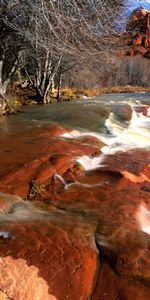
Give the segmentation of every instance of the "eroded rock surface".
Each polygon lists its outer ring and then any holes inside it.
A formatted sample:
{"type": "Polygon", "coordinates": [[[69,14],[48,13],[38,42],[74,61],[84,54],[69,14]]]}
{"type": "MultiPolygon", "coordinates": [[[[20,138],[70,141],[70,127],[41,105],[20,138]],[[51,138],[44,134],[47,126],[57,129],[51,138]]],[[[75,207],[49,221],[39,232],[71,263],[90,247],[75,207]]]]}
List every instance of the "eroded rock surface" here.
{"type": "Polygon", "coordinates": [[[130,49],[127,54],[130,55],[135,55],[140,54],[145,57],[150,58],[150,11],[147,10],[142,8],[138,8],[140,9],[136,9],[131,15],[128,22],[127,26],[127,30],[129,33],[130,37],[128,43],[130,47],[130,49]]]}
{"type": "Polygon", "coordinates": [[[98,251],[97,251],[94,238],[95,234],[95,225],[84,220],[84,219],[77,217],[77,219],[70,217],[64,213],[56,212],[48,210],[47,213],[38,213],[33,216],[33,222],[30,215],[26,222],[17,223],[13,221],[13,215],[11,223],[3,223],[0,227],[1,231],[9,232],[9,239],[5,238],[1,239],[0,244],[0,267],[1,271],[0,280],[0,290],[11,299],[21,300],[30,299],[58,299],[62,300],[67,299],[88,299],[92,293],[95,282],[95,275],[99,267],[98,258],[98,251]]]}
{"type": "MultiPolygon", "coordinates": [[[[97,138],[86,137],[79,139],[66,139],[56,134],[57,130],[53,128],[50,137],[48,131],[41,133],[38,128],[39,136],[44,136],[44,148],[38,148],[38,157],[35,150],[41,139],[34,140],[32,154],[28,163],[24,165],[26,149],[19,161],[19,167],[1,177],[0,184],[1,189],[5,192],[27,197],[33,204],[12,196],[1,194],[0,201],[0,209],[5,209],[5,215],[0,215],[0,268],[2,272],[0,279],[0,298],[5,299],[26,300],[30,299],[81,300],[126,299],[150,300],[150,237],[149,233],[150,215],[149,189],[150,179],[150,158],[149,151],[138,149],[106,156],[102,165],[97,170],[87,171],[77,162],[77,157],[85,154],[91,157],[99,154],[103,145],[97,138]],[[31,181],[39,183],[32,186],[32,194],[29,189],[31,181]],[[97,146],[100,150],[97,154],[97,146]]],[[[57,132],[65,132],[60,127],[57,132]]]]}

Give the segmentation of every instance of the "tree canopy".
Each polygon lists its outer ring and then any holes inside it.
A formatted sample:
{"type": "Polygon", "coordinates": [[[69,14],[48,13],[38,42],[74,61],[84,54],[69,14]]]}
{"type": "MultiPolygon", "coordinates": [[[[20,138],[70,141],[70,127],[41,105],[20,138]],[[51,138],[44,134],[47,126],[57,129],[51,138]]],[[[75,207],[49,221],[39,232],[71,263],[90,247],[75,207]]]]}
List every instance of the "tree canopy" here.
{"type": "Polygon", "coordinates": [[[60,79],[62,74],[78,65],[86,66],[87,62],[89,66],[98,61],[104,62],[108,56],[114,54],[123,42],[124,22],[126,1],[110,0],[33,0],[0,0],[0,35],[1,39],[0,54],[0,92],[4,97],[7,87],[17,68],[21,68],[28,79],[37,92],[37,101],[48,102],[48,95],[54,85],[60,84],[60,79]]]}

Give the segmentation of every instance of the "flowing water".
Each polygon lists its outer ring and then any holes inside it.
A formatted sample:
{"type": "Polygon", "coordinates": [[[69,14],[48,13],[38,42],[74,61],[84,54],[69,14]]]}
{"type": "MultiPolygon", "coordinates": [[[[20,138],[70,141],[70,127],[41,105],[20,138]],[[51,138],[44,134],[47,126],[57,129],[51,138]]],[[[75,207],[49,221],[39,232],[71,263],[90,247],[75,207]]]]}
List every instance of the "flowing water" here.
{"type": "MultiPolygon", "coordinates": [[[[131,158],[135,155],[136,151],[140,153],[148,153],[150,149],[150,108],[145,116],[142,112],[144,105],[150,107],[150,94],[145,93],[137,94],[115,94],[70,102],[66,102],[44,106],[25,107],[24,112],[13,116],[0,118],[0,154],[1,158],[0,165],[0,179],[26,165],[28,171],[33,160],[39,160],[43,149],[44,156],[46,152],[50,126],[57,127],[63,127],[63,133],[58,134],[57,141],[69,142],[68,150],[71,143],[75,143],[83,139],[92,137],[99,141],[96,146],[102,144],[97,155],[93,156],[83,155],[72,157],[84,169],[83,176],[79,176],[72,182],[68,182],[57,171],[53,176],[53,180],[57,182],[62,194],[56,195],[56,202],[36,203],[34,204],[28,201],[24,201],[19,197],[0,192],[0,242],[0,252],[4,257],[7,250],[12,256],[26,258],[32,261],[32,252],[28,251],[32,246],[32,235],[33,237],[33,266],[35,256],[38,263],[38,268],[42,270],[44,277],[47,266],[49,271],[53,263],[51,256],[54,260],[54,268],[52,276],[48,275],[49,287],[62,269],[63,279],[65,272],[69,272],[69,278],[75,278],[74,273],[78,270],[82,270],[83,261],[71,271],[63,271],[67,267],[62,268],[65,251],[59,243],[59,236],[66,239],[63,247],[70,247],[75,240],[75,252],[80,252],[80,247],[85,247],[84,253],[90,249],[95,252],[100,248],[100,255],[106,248],[110,250],[109,260],[114,250],[115,255],[125,255],[125,260],[130,267],[129,274],[133,275],[133,282],[135,276],[133,258],[134,248],[142,255],[134,265],[142,269],[142,276],[146,276],[148,267],[145,270],[145,260],[149,247],[150,226],[149,181],[149,174],[132,174],[124,170],[124,163],[128,168],[131,162],[122,160],[120,168],[120,161],[115,160],[119,155],[132,153],[131,158]],[[131,120],[125,120],[119,118],[112,109],[120,103],[130,105],[132,112],[131,120]],[[119,166],[117,171],[108,168],[107,161],[112,157],[113,168],[119,161],[119,166]],[[58,246],[60,252],[58,256],[61,260],[57,266],[54,248],[58,246]],[[146,182],[146,192],[141,192],[141,182],[146,182]],[[49,255],[49,247],[53,248],[49,255]],[[55,242],[53,247],[53,233],[55,242]],[[119,183],[123,179],[123,185],[119,183]],[[127,176],[129,181],[125,181],[127,176]]],[[[72,266],[72,249],[65,259],[72,266]]],[[[64,295],[68,295],[68,287],[64,280],[65,290],[64,295]]],[[[77,286],[82,290],[82,283],[79,279],[77,286]]],[[[60,288],[60,281],[56,287],[56,296],[60,288]]],[[[98,276],[98,265],[94,277],[98,276]]],[[[72,294],[71,299],[79,299],[72,294]]],[[[60,299],[67,299],[60,295],[60,299]]],[[[103,261],[100,256],[100,265],[103,261]]],[[[14,299],[26,299],[26,298],[12,298],[14,299]]],[[[146,296],[144,300],[150,299],[146,296]]],[[[115,263],[116,258],[111,262],[115,263]]],[[[108,253],[106,249],[106,259],[108,253]]],[[[86,272],[82,275],[86,277],[86,272]]],[[[75,283],[72,288],[76,287],[75,283]]]]}
{"type": "Polygon", "coordinates": [[[28,107],[24,109],[24,112],[17,115],[16,116],[4,117],[0,119],[0,125],[1,145],[0,150],[2,158],[0,174],[7,173],[11,168],[28,162],[33,153],[30,150],[30,144],[32,148],[34,135],[38,134],[38,129],[48,124],[58,124],[70,128],[71,132],[63,134],[61,137],[68,139],[75,139],[84,136],[93,136],[104,142],[105,146],[101,150],[102,154],[98,157],[89,157],[85,155],[76,159],[83,166],[86,171],[92,170],[105,165],[106,156],[122,151],[125,152],[132,149],[149,149],[150,145],[150,109],[146,117],[141,113],[136,113],[134,107],[142,105],[150,105],[150,93],[139,93],[137,94],[120,94],[106,95],[89,99],[79,100],[72,102],[65,102],[56,104],[52,104],[48,106],[40,106],[28,107]],[[118,119],[111,110],[112,105],[116,105],[119,103],[128,103],[133,109],[132,119],[128,122],[123,122],[118,119]],[[33,132],[31,136],[29,135],[33,132]],[[28,149],[26,153],[26,148],[28,149]]]}

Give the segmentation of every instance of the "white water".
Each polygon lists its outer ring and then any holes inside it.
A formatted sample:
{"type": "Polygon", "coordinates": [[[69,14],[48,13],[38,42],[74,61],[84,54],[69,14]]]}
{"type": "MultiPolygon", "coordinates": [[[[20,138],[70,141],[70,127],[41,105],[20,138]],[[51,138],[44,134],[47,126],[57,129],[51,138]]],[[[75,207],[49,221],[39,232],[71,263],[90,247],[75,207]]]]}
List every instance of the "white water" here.
{"type": "Polygon", "coordinates": [[[57,173],[54,175],[54,180],[58,179],[64,186],[66,186],[66,182],[62,176],[57,173]]]}
{"type": "MultiPolygon", "coordinates": [[[[2,193],[0,191],[0,200],[5,203],[6,201],[6,206],[10,207],[7,212],[7,210],[3,209],[0,212],[0,223],[5,221],[9,222],[14,221],[23,222],[21,221],[34,220],[45,219],[46,217],[51,218],[50,214],[46,213],[48,212],[43,210],[42,209],[35,206],[29,201],[25,201],[21,198],[19,196],[2,193]]],[[[9,232],[7,232],[4,230],[0,230],[0,237],[7,238],[9,238],[9,232]]]]}
{"type": "Polygon", "coordinates": [[[102,164],[105,158],[105,155],[102,155],[98,157],[92,157],[94,158],[85,155],[77,158],[77,162],[78,162],[83,166],[86,171],[90,171],[96,169],[96,168],[106,166],[102,164]]]}
{"type": "Polygon", "coordinates": [[[139,210],[138,217],[138,218],[140,225],[141,230],[149,235],[150,235],[150,213],[144,205],[141,205],[139,210]]]}
{"type": "Polygon", "coordinates": [[[54,179],[58,179],[63,185],[65,190],[66,189],[67,189],[73,186],[78,186],[76,185],[81,186],[88,188],[91,188],[99,186],[100,186],[104,183],[92,184],[82,183],[78,181],[73,182],[69,183],[68,184],[60,174],[56,173],[54,177],[54,179]]]}
{"type": "Polygon", "coordinates": [[[136,113],[133,109],[132,117],[131,121],[122,123],[117,119],[115,115],[111,112],[108,119],[105,122],[105,126],[110,134],[101,134],[93,132],[80,132],[74,129],[72,132],[63,134],[62,137],[70,139],[74,139],[79,138],[85,136],[91,136],[95,137],[107,145],[101,149],[102,154],[98,157],[90,157],[85,155],[81,157],[77,157],[77,161],[83,166],[86,171],[90,171],[103,166],[106,164],[106,156],[115,154],[121,151],[125,152],[132,149],[141,148],[145,149],[150,147],[150,108],[146,117],[141,113],[136,113]]]}
{"type": "MultiPolygon", "coordinates": [[[[140,113],[137,113],[133,110],[131,122],[122,124],[115,116],[111,111],[109,118],[105,121],[105,126],[111,134],[100,134],[92,132],[83,132],[85,133],[74,131],[68,134],[62,135],[67,138],[78,138],[84,136],[93,136],[97,138],[106,144],[101,150],[102,154],[98,157],[91,157],[84,155],[80,157],[77,157],[77,161],[84,167],[85,171],[93,170],[99,168],[103,166],[107,163],[107,155],[111,155],[121,151],[125,152],[134,149],[138,148],[143,149],[150,149],[150,109],[149,107],[147,117],[140,113]]],[[[138,212],[138,216],[137,220],[141,231],[149,235],[150,235],[150,211],[143,205],[141,205],[138,212]]],[[[107,246],[107,241],[99,239],[101,243],[107,246]]]]}

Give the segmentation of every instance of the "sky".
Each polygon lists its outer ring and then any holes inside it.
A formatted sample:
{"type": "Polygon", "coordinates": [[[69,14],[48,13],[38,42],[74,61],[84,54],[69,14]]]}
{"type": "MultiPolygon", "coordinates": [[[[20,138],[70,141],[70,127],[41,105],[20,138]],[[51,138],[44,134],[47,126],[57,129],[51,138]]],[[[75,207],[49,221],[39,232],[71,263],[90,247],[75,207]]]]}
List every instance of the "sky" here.
{"type": "Polygon", "coordinates": [[[141,1],[135,0],[129,0],[127,1],[129,5],[130,7],[131,5],[132,9],[134,9],[140,6],[140,5],[149,10],[150,10],[150,0],[141,1]]]}
{"type": "Polygon", "coordinates": [[[150,11],[150,0],[141,1],[137,0],[126,0],[126,4],[124,12],[124,17],[121,24],[121,27],[119,22],[119,28],[118,25],[118,21],[117,24],[115,22],[115,28],[118,28],[118,30],[122,30],[122,29],[127,26],[126,25],[127,17],[129,17],[133,10],[139,7],[142,7],[150,11]]]}

